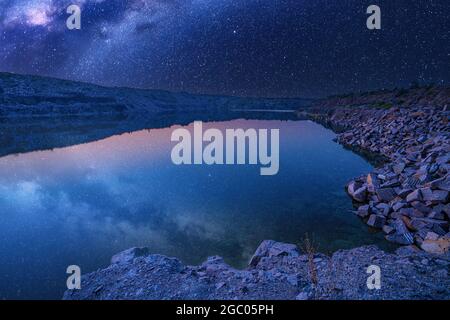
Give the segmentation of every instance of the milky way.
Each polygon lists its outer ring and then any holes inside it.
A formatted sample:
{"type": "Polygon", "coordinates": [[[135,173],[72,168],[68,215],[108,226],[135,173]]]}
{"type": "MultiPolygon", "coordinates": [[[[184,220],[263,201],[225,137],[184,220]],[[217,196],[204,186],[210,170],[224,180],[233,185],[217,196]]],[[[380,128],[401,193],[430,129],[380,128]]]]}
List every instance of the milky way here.
{"type": "Polygon", "coordinates": [[[316,97],[339,93],[406,86],[413,82],[450,84],[450,41],[449,26],[450,0],[338,0],[73,0],[0,0],[0,71],[45,75],[115,86],[125,86],[205,93],[250,96],[316,97]],[[66,8],[71,4],[78,4],[82,10],[82,29],[69,31],[66,27],[66,8]],[[372,4],[380,5],[382,12],[382,30],[368,30],[366,26],[366,8],[372,4]]]}

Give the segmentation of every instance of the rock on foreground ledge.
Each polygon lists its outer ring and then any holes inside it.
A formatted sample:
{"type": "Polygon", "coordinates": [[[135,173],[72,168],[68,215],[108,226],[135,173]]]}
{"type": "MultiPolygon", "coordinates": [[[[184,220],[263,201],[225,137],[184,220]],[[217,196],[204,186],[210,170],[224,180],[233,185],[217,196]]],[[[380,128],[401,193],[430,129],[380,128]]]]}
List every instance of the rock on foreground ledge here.
{"type": "Polygon", "coordinates": [[[235,269],[226,264],[220,257],[211,257],[199,266],[186,266],[177,259],[160,255],[150,254],[146,248],[133,248],[114,256],[110,267],[82,276],[81,290],[67,290],[62,298],[68,300],[87,299],[195,299],[291,299],[364,299],[450,299],[450,255],[433,255],[416,250],[412,247],[403,247],[395,254],[386,253],[373,246],[338,251],[330,257],[321,254],[303,255],[295,245],[266,240],[260,245],[246,269],[240,270],[235,269]],[[381,268],[381,290],[371,290],[367,289],[367,267],[374,264],[381,268]]]}

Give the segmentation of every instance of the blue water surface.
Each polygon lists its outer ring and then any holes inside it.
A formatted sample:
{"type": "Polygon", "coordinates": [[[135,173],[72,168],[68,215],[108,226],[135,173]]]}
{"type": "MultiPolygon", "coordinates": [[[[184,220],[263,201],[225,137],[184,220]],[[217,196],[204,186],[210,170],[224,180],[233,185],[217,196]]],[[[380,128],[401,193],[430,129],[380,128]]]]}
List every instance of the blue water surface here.
{"type": "MultiPolygon", "coordinates": [[[[344,190],[345,183],[353,177],[369,172],[372,166],[362,158],[332,141],[335,133],[311,121],[235,120],[204,124],[205,128],[280,128],[280,170],[276,176],[260,176],[258,165],[203,165],[177,166],[172,163],[170,155],[173,144],[169,137],[177,126],[128,133],[89,143],[47,151],[39,151],[7,156],[0,159],[0,298],[60,298],[65,289],[67,265],[76,264],[85,273],[107,266],[112,255],[127,248],[138,246],[148,246],[152,252],[177,257],[187,264],[199,264],[210,255],[221,255],[229,265],[244,267],[261,241],[267,239],[300,244],[307,232],[323,253],[368,244],[386,245],[381,235],[369,233],[367,227],[350,212],[352,204],[344,190]]],[[[192,124],[185,128],[192,130],[192,124]]]]}

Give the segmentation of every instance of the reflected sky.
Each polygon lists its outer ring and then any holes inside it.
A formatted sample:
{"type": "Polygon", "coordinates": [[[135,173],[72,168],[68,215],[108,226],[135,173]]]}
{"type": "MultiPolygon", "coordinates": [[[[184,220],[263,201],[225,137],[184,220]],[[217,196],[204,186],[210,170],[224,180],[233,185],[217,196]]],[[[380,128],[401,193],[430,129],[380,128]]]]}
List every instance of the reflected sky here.
{"type": "Polygon", "coordinates": [[[369,171],[371,167],[366,161],[332,141],[334,133],[310,121],[282,121],[237,120],[204,124],[204,128],[280,128],[280,172],[274,176],[259,176],[259,165],[213,166],[202,165],[174,166],[169,158],[173,144],[170,140],[171,132],[179,126],[162,129],[145,130],[108,138],[100,141],[59,149],[7,156],[0,159],[0,298],[60,298],[64,290],[67,266],[71,264],[79,265],[83,273],[108,265],[111,255],[133,246],[148,246],[152,252],[178,257],[187,264],[198,264],[211,255],[222,255],[232,266],[243,267],[260,242],[265,239],[299,243],[307,231],[324,252],[373,243],[386,246],[381,236],[368,233],[365,225],[349,212],[351,204],[342,187],[350,178],[369,171]]]}

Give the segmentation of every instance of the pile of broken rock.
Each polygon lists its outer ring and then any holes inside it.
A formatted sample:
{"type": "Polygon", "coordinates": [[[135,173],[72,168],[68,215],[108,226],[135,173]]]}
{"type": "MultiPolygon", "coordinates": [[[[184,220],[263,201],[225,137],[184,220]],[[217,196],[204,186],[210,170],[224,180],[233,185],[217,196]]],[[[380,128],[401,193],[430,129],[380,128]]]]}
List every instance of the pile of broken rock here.
{"type": "Polygon", "coordinates": [[[450,189],[450,137],[448,121],[450,113],[446,108],[426,107],[406,108],[393,108],[386,110],[360,108],[349,110],[337,109],[329,119],[331,123],[348,129],[338,136],[338,142],[346,146],[381,155],[388,160],[384,165],[365,176],[360,177],[347,184],[347,191],[359,207],[356,212],[360,217],[364,218],[369,226],[382,229],[387,240],[402,245],[416,245],[429,253],[443,253],[448,251],[450,247],[449,221],[450,215],[449,193],[450,189]]]}

